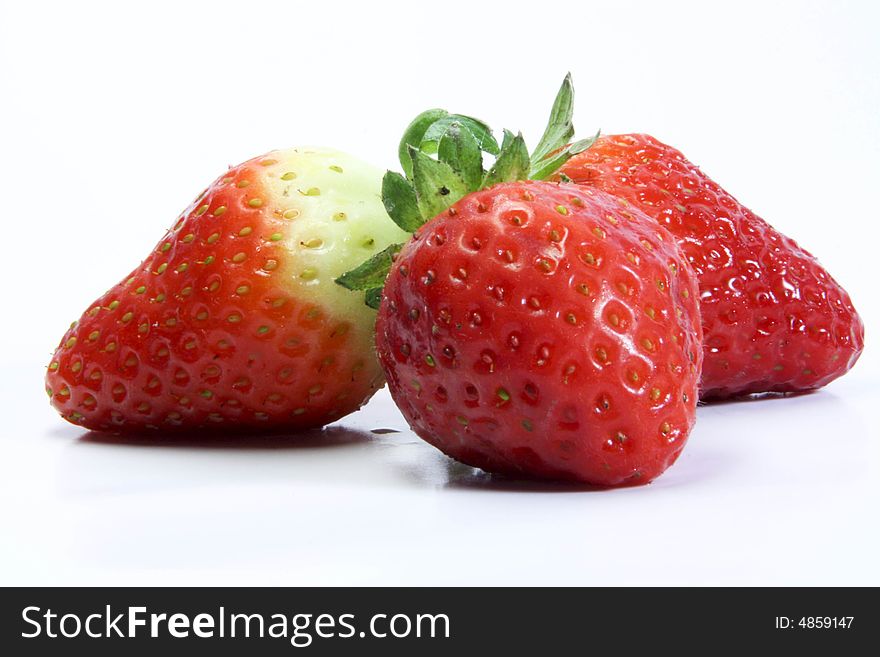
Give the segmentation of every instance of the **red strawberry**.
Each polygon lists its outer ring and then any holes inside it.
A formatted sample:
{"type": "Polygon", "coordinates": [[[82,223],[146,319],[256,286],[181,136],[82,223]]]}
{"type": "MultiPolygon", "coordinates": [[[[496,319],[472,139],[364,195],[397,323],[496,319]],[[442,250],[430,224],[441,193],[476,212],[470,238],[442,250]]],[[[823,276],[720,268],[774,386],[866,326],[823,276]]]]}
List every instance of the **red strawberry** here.
{"type": "Polygon", "coordinates": [[[369,290],[368,303],[382,298],[377,325],[377,349],[393,398],[416,433],[454,458],[492,472],[611,485],[646,483],[664,471],[678,457],[694,422],[702,354],[696,279],[671,235],[646,216],[612,196],[574,185],[534,182],[552,174],[570,155],[589,145],[590,140],[563,147],[571,136],[571,84],[567,77],[556,101],[546,133],[530,158],[522,138],[508,133],[500,150],[480,122],[431,110],[418,117],[403,136],[401,162],[409,178],[388,172],[383,183],[383,198],[390,215],[400,226],[417,232],[392,263],[396,246],[338,279],[347,288],[369,290]],[[498,155],[492,168],[483,172],[481,149],[498,155]]]}
{"type": "Polygon", "coordinates": [[[699,279],[705,355],[701,387],[702,399],[723,398],[752,393],[801,391],[819,388],[850,370],[863,350],[864,327],[846,292],[810,254],[748,210],[676,150],[645,134],[605,136],[597,140],[590,148],[568,161],[560,172],[574,182],[615,195],[647,214],[669,230],[677,239],[699,279]]]}
{"type": "Polygon", "coordinates": [[[696,283],[672,237],[637,211],[628,211],[615,197],[566,185],[521,182],[504,184],[469,195],[423,227],[398,257],[387,280],[377,323],[377,349],[394,399],[414,430],[424,439],[456,459],[489,471],[611,485],[650,482],[676,460],[694,423],[701,355],[696,283]]]}
{"type": "Polygon", "coordinates": [[[289,150],[269,153],[229,170],[197,198],[141,265],[94,303],[64,336],[49,366],[46,387],[52,403],[67,420],[94,430],[188,429],[197,427],[291,429],[320,426],[359,408],[383,382],[371,345],[375,314],[356,296],[332,283],[337,275],[404,234],[389,219],[379,200],[381,172],[345,154],[327,149],[289,150]]]}

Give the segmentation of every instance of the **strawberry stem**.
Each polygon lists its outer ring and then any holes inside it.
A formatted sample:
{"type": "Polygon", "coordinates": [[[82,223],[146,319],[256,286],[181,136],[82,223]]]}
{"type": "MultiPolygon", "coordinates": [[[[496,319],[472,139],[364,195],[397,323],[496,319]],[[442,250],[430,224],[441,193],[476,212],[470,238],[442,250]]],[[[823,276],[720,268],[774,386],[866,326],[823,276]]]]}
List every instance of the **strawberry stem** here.
{"type": "MultiPolygon", "coordinates": [[[[449,113],[441,109],[431,109],[420,114],[409,124],[399,144],[398,154],[404,175],[389,170],[382,179],[382,201],[390,217],[402,230],[412,233],[429,220],[443,212],[467,194],[502,183],[520,180],[543,180],[554,174],[572,157],[590,147],[600,134],[570,144],[575,129],[572,122],[574,94],[571,76],[567,73],[554,101],[547,126],[534,151],[530,155],[523,137],[506,130],[500,148],[487,124],[470,116],[449,113]],[[488,171],[483,167],[483,153],[496,157],[488,171]]],[[[395,244],[337,279],[337,283],[351,290],[364,291],[366,304],[377,309],[381,296],[381,289],[394,257],[403,245],[395,244]]]]}

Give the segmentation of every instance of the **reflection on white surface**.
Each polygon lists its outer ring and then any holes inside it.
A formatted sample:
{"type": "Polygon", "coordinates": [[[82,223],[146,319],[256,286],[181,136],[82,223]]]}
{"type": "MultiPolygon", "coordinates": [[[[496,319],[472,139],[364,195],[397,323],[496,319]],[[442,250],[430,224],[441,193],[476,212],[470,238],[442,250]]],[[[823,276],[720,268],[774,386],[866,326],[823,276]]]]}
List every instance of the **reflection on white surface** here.
{"type": "MultiPolygon", "coordinates": [[[[700,407],[696,430],[678,463],[650,486],[604,491],[575,486],[501,479],[451,461],[409,432],[385,390],[360,412],[328,428],[304,435],[207,440],[125,440],[85,433],[61,423],[36,395],[25,395],[10,432],[3,435],[4,462],[2,522],[8,534],[1,547],[0,583],[402,584],[851,583],[880,583],[876,555],[880,542],[875,520],[880,494],[880,443],[876,426],[864,422],[877,397],[877,383],[855,374],[819,394],[700,407]]],[[[33,370],[19,372],[18,380],[39,384],[33,370]]]]}

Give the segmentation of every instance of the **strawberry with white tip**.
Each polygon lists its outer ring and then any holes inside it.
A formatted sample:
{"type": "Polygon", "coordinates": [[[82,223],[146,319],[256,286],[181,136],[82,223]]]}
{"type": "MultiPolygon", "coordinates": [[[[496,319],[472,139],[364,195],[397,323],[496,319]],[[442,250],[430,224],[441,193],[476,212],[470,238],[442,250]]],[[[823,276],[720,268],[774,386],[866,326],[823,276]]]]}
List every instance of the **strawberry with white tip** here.
{"type": "Polygon", "coordinates": [[[92,430],[120,432],[149,430],[230,429],[295,430],[323,426],[359,408],[384,382],[372,345],[375,314],[356,295],[333,283],[337,276],[406,235],[389,218],[380,200],[381,171],[345,153],[323,148],[277,150],[230,169],[200,194],[136,270],[92,303],[64,335],[48,367],[46,386],[52,405],[69,421],[92,430]]]}

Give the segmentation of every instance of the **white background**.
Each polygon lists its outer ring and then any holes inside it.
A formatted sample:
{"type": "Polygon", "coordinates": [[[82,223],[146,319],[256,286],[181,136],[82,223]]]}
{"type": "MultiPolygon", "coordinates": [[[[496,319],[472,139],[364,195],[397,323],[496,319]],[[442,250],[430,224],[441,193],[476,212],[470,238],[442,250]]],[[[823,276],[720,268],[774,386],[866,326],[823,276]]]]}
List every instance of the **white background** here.
{"type": "Polygon", "coordinates": [[[880,584],[880,437],[876,417],[880,388],[880,351],[873,339],[880,312],[877,288],[880,71],[876,2],[695,2],[359,3],[277,1],[108,3],[0,1],[0,189],[2,196],[0,375],[0,584],[880,584]],[[560,80],[568,69],[575,75],[580,133],[646,131],[677,146],[753,209],[815,253],[850,292],[867,325],[869,347],[854,372],[815,395],[705,407],[680,463],[649,487],[603,492],[501,482],[453,463],[409,433],[386,393],[327,433],[283,440],[172,446],[142,446],[96,442],[54,415],[41,388],[44,368],[67,323],[143,257],[190,199],[228,165],[280,146],[317,144],[337,147],[393,168],[399,133],[416,112],[439,105],[524,132],[534,145],[560,80]]]}

